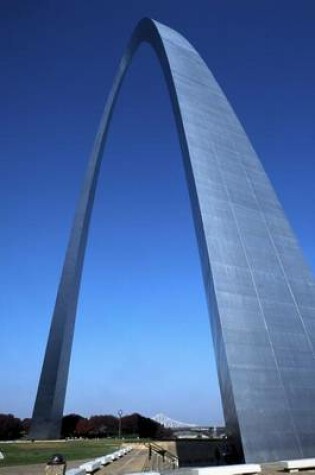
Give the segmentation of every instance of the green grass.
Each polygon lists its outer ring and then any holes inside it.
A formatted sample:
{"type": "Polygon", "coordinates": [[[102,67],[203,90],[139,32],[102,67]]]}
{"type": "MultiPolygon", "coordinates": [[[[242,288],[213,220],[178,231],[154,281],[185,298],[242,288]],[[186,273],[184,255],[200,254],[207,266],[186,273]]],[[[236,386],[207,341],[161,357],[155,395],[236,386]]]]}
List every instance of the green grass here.
{"type": "Polygon", "coordinates": [[[46,463],[54,453],[61,453],[64,457],[66,461],[86,459],[92,459],[96,457],[110,453],[118,449],[120,445],[120,441],[116,439],[101,439],[99,440],[82,440],[58,442],[33,442],[20,443],[0,444],[0,450],[5,456],[4,460],[0,460],[0,467],[19,465],[24,465],[40,463],[46,463]]]}

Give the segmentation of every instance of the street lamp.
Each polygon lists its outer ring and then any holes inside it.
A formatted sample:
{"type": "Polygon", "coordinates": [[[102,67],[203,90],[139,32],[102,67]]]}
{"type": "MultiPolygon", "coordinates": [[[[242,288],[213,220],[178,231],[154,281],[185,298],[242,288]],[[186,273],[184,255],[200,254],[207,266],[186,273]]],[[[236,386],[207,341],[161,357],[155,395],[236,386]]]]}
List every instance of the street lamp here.
{"type": "Polygon", "coordinates": [[[119,421],[119,439],[121,439],[121,420],[123,412],[120,408],[118,411],[119,421]]]}

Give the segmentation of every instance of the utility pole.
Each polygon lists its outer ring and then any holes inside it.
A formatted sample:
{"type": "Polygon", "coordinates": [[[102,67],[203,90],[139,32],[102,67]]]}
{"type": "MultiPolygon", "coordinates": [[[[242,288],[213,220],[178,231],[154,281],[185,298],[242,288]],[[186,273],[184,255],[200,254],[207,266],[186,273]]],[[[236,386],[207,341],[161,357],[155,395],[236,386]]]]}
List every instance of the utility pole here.
{"type": "Polygon", "coordinates": [[[119,439],[121,439],[121,420],[123,412],[120,408],[118,411],[119,421],[119,439]]]}

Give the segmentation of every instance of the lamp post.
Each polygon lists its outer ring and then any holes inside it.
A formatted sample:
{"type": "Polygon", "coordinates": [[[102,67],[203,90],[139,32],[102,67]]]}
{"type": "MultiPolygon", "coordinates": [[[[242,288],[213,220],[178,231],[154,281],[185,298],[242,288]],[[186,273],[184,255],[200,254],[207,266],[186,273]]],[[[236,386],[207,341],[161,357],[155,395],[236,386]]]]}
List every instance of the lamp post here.
{"type": "Polygon", "coordinates": [[[121,439],[121,420],[123,412],[120,408],[118,411],[119,421],[119,439],[121,439]]]}

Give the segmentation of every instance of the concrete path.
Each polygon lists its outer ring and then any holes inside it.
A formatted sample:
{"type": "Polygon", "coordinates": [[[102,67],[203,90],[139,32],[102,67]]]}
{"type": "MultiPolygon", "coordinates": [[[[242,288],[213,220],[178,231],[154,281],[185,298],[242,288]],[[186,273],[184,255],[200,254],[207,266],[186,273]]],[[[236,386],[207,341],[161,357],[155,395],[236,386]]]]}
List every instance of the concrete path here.
{"type": "MultiPolygon", "coordinates": [[[[147,457],[148,451],[147,449],[135,449],[120,459],[106,466],[94,474],[99,475],[124,475],[125,473],[140,472],[142,471],[147,457]]],[[[37,464],[35,465],[8,467],[0,468],[0,475],[45,475],[45,464],[37,464]]],[[[86,459],[84,460],[67,462],[67,468],[72,468],[77,467],[81,464],[92,459],[86,459]]]]}
{"type": "Polygon", "coordinates": [[[143,470],[148,454],[148,449],[141,449],[135,450],[135,449],[122,458],[104,467],[104,468],[97,472],[96,471],[97,475],[123,475],[126,473],[140,472],[143,470]]]}

